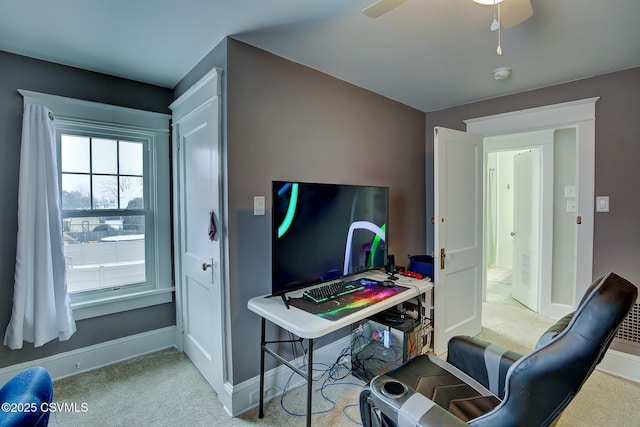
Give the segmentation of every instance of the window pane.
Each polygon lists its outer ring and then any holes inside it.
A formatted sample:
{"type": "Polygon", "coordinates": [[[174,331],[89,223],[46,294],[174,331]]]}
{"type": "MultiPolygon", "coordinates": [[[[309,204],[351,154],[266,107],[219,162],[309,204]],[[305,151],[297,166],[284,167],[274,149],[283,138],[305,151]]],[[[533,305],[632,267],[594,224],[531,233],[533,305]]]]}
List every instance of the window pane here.
{"type": "Polygon", "coordinates": [[[139,208],[143,208],[143,178],[141,177],[120,176],[120,207],[130,209],[139,208]]]}
{"type": "Polygon", "coordinates": [[[92,141],[92,173],[109,174],[117,174],[117,141],[115,140],[94,138],[92,141]]]}
{"type": "Polygon", "coordinates": [[[126,217],[102,217],[94,216],[82,218],[69,218],[63,220],[64,234],[64,251],[66,263],[67,285],[70,293],[146,282],[145,255],[144,216],[126,217]]]}
{"type": "Polygon", "coordinates": [[[61,172],[75,172],[88,173],[90,172],[89,165],[90,158],[89,153],[89,137],[62,134],[61,137],[61,172]]]}
{"type": "Polygon", "coordinates": [[[119,155],[120,163],[120,174],[143,176],[143,143],[128,142],[120,141],[120,151],[119,155]]]}
{"type": "Polygon", "coordinates": [[[117,176],[100,176],[92,175],[93,189],[93,209],[118,209],[118,181],[117,176]]]}
{"type": "Polygon", "coordinates": [[[90,186],[89,175],[69,174],[62,173],[62,210],[91,209],[90,194],[90,186]]]}
{"type": "Polygon", "coordinates": [[[145,230],[145,216],[127,216],[123,218],[123,224],[122,228],[125,233],[136,235],[142,235],[144,238],[145,230]]]}

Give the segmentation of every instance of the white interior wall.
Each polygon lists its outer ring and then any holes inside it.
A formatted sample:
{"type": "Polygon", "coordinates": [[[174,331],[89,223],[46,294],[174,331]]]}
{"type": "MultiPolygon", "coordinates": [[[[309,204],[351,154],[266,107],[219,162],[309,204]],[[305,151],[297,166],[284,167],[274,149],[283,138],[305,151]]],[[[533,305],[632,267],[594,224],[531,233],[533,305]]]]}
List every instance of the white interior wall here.
{"type": "Polygon", "coordinates": [[[576,187],[576,128],[558,129],[554,134],[554,213],[553,226],[554,230],[553,249],[552,290],[551,299],[552,303],[573,305],[573,294],[572,287],[563,285],[574,283],[575,270],[576,266],[575,259],[576,229],[576,211],[570,212],[571,208],[568,204],[577,203],[577,197],[565,194],[565,187],[576,187]]]}

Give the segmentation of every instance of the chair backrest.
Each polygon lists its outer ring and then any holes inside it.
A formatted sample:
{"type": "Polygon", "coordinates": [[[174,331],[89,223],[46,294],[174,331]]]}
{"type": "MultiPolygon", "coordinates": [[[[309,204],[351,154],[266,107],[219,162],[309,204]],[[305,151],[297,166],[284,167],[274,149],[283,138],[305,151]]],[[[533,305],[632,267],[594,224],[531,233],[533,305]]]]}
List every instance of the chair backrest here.
{"type": "Polygon", "coordinates": [[[595,281],[588,289],[574,314],[565,317],[544,334],[535,350],[524,356],[512,365],[507,374],[504,399],[495,409],[473,420],[468,424],[476,426],[549,426],[558,416],[579,390],[601,359],[612,341],[619,326],[635,303],[638,292],[637,287],[614,273],[610,273],[604,277],[595,281]]]}

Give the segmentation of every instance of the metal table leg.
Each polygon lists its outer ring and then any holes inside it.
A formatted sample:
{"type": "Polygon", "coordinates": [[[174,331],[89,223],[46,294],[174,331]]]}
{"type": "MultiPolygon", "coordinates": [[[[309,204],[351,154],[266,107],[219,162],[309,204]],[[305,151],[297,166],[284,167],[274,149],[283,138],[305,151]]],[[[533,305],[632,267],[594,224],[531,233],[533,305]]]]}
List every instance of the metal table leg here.
{"type": "Polygon", "coordinates": [[[260,358],[260,378],[259,407],[259,418],[264,418],[264,376],[265,362],[266,328],[266,322],[264,318],[261,318],[261,335],[260,358]]]}
{"type": "Polygon", "coordinates": [[[308,339],[308,361],[307,384],[307,427],[311,427],[312,411],[312,400],[313,378],[313,339],[308,339]]]}

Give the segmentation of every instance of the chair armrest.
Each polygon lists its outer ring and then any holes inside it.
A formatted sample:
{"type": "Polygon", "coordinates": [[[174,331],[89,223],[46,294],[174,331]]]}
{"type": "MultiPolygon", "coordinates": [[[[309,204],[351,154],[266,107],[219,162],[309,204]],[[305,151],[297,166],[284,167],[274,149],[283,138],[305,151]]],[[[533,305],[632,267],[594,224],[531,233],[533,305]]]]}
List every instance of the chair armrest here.
{"type": "MultiPolygon", "coordinates": [[[[361,392],[361,409],[368,405],[363,405],[363,399],[370,399],[373,406],[398,426],[424,426],[457,427],[468,425],[421,394],[416,392],[404,384],[383,374],[373,379],[368,387],[361,392]]],[[[363,415],[363,425],[380,425],[371,421],[366,422],[363,415]]]]}
{"type": "Polygon", "coordinates": [[[510,366],[523,356],[518,353],[507,350],[492,343],[475,338],[466,336],[456,336],[449,341],[448,347],[447,362],[456,367],[480,383],[501,399],[504,397],[504,384],[507,372],[510,366]]]}

